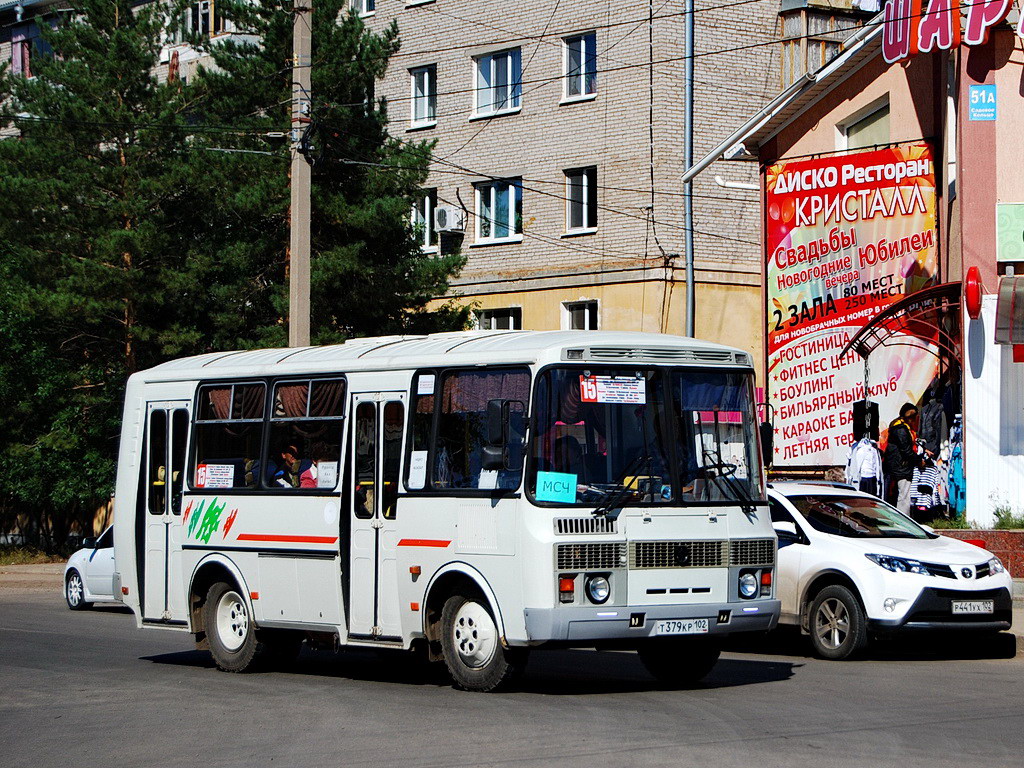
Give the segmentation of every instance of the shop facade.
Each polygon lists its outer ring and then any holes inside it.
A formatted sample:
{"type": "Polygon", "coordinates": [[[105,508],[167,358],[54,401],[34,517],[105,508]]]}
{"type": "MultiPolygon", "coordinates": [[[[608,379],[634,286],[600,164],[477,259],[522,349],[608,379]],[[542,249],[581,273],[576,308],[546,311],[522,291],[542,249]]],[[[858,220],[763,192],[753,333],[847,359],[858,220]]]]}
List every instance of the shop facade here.
{"type": "Polygon", "coordinates": [[[1018,13],[1010,2],[920,4],[890,1],[878,16],[844,42],[843,51],[824,66],[794,83],[707,156],[756,160],[762,176],[764,343],[766,414],[773,439],[773,470],[778,474],[818,474],[845,465],[853,442],[875,438],[884,447],[888,426],[906,402],[918,409],[917,435],[942,470],[940,497],[954,515],[990,527],[999,511],[1020,513],[1024,490],[1024,302],[1024,202],[1024,41],[1018,32],[1018,13]]]}

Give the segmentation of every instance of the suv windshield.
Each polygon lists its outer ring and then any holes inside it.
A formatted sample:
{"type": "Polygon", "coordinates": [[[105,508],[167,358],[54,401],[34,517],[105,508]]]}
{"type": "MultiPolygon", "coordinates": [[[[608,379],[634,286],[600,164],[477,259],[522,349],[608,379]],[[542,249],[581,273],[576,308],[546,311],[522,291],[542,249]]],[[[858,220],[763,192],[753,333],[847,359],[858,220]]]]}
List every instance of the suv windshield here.
{"type": "Polygon", "coordinates": [[[537,379],[534,426],[528,470],[528,490],[537,502],[600,507],[611,499],[625,505],[677,505],[698,502],[741,503],[764,498],[753,413],[752,376],[747,372],[678,368],[563,367],[546,369],[537,379]]]}
{"type": "Polygon", "coordinates": [[[787,498],[817,531],[840,536],[860,538],[902,538],[925,539],[933,537],[909,518],[880,500],[856,496],[828,496],[792,496],[787,498]]]}

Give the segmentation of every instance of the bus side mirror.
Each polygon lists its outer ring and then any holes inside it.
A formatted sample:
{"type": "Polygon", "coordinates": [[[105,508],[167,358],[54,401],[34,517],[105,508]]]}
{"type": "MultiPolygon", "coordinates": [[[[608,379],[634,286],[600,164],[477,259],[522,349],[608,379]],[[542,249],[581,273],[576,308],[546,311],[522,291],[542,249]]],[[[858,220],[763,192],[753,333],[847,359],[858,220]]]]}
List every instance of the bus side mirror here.
{"type": "Polygon", "coordinates": [[[771,466],[773,462],[774,444],[774,431],[771,422],[764,420],[759,427],[763,465],[767,467],[771,466]]]}
{"type": "Polygon", "coordinates": [[[482,456],[481,465],[483,470],[498,470],[505,469],[507,464],[507,441],[509,430],[509,412],[506,401],[499,399],[488,400],[486,414],[486,440],[482,448],[482,456]]]}

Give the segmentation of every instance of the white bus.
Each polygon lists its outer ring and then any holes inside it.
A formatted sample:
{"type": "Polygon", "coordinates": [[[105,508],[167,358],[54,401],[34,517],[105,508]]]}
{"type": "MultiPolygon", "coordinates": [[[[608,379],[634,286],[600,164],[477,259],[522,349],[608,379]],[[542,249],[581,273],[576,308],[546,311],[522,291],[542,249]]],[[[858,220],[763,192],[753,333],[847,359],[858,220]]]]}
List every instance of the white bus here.
{"type": "Polygon", "coordinates": [[[690,339],[651,334],[588,332],[478,332],[358,339],[337,346],[215,353],[174,361],[131,376],[127,386],[115,500],[116,587],[141,626],[191,632],[224,671],[242,671],[261,659],[295,656],[306,639],[320,646],[421,649],[433,660],[444,660],[457,687],[491,691],[513,679],[533,647],[635,648],[652,675],[681,685],[702,678],[717,662],[719,639],[731,633],[771,629],[779,616],[772,581],[776,552],[755,425],[752,362],[746,352],[690,339]]]}

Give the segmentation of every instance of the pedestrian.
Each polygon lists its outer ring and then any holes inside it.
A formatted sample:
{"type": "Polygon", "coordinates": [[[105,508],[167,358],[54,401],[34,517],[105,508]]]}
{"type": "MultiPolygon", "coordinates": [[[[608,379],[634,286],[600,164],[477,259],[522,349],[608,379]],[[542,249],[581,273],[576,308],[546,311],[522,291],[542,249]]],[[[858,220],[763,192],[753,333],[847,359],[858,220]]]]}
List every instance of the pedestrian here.
{"type": "Polygon", "coordinates": [[[917,407],[910,403],[906,403],[900,408],[899,417],[890,423],[888,431],[886,448],[883,460],[883,470],[890,480],[890,491],[887,500],[898,508],[903,514],[909,514],[911,502],[912,481],[914,469],[922,466],[922,459],[916,449],[916,438],[913,431],[913,425],[918,413],[917,407]]]}

